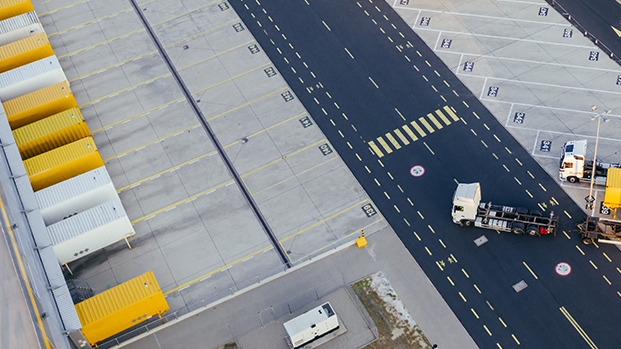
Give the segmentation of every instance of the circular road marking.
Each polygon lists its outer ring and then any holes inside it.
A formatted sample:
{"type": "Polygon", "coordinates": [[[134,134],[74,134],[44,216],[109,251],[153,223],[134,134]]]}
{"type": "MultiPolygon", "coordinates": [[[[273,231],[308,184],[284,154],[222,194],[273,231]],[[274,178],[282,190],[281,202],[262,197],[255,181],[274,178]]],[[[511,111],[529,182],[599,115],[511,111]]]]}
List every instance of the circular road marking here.
{"type": "Polygon", "coordinates": [[[571,272],[571,267],[568,263],[564,262],[560,262],[562,263],[558,263],[555,268],[556,273],[561,276],[566,276],[570,274],[571,272]]]}
{"type": "Polygon", "coordinates": [[[412,167],[410,171],[411,175],[415,177],[421,177],[425,172],[425,170],[423,166],[417,165],[413,167],[412,167]]]}

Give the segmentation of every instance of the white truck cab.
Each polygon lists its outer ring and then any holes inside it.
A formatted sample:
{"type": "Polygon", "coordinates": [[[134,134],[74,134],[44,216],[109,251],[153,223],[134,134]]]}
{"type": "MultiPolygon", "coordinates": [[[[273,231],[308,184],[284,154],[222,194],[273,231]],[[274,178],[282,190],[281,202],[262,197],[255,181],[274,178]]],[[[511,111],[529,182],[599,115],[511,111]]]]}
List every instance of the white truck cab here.
{"type": "Polygon", "coordinates": [[[465,184],[463,183],[458,185],[453,198],[453,205],[452,212],[453,222],[457,224],[464,224],[468,225],[475,220],[477,213],[477,209],[481,199],[480,183],[475,183],[465,184]]]}
{"type": "Polygon", "coordinates": [[[576,141],[570,141],[565,143],[561,149],[561,152],[559,168],[559,178],[562,182],[568,180],[573,183],[578,181],[583,178],[584,172],[586,149],[587,151],[587,140],[580,140],[576,141]]]}

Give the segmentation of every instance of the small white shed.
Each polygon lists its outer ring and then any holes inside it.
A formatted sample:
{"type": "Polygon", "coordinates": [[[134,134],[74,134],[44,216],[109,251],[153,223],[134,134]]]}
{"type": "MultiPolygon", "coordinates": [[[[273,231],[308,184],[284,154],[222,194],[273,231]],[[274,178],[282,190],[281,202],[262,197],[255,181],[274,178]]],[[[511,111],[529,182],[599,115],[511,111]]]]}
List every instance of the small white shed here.
{"type": "Polygon", "coordinates": [[[329,302],[310,310],[295,318],[284,323],[284,326],[294,348],[298,348],[326,334],[339,328],[338,318],[329,302]]]}

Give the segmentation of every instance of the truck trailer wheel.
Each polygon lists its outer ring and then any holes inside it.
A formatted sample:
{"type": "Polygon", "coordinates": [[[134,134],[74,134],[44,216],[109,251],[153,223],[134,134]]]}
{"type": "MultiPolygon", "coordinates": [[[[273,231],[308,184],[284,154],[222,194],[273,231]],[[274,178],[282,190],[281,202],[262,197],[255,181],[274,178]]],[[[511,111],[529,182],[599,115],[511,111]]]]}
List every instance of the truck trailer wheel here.
{"type": "Polygon", "coordinates": [[[527,231],[527,234],[531,236],[535,236],[539,235],[538,227],[536,227],[532,226],[534,227],[529,227],[527,231]]]}
{"type": "Polygon", "coordinates": [[[583,244],[587,245],[591,245],[593,243],[593,239],[588,237],[583,237],[581,240],[583,244]]]}
{"type": "Polygon", "coordinates": [[[575,183],[579,182],[579,179],[577,177],[571,176],[572,177],[568,177],[567,180],[571,183],[575,183]]]}
{"type": "Polygon", "coordinates": [[[512,226],[512,230],[511,230],[514,234],[519,235],[524,234],[524,224],[520,222],[514,222],[512,226]]]}

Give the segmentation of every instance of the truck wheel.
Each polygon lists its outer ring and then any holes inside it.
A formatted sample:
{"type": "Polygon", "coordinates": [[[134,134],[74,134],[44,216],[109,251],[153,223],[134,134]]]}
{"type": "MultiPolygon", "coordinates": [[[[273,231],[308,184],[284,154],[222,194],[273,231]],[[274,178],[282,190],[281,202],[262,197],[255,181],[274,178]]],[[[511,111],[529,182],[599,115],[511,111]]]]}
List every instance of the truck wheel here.
{"type": "Polygon", "coordinates": [[[567,181],[568,180],[571,183],[575,183],[579,182],[579,179],[576,177],[575,177],[571,176],[573,177],[568,177],[567,181]]]}
{"type": "Polygon", "coordinates": [[[472,222],[469,220],[463,220],[462,223],[462,225],[468,227],[472,225],[472,222]]]}
{"type": "Polygon", "coordinates": [[[593,239],[591,238],[585,237],[581,239],[582,243],[586,245],[591,245],[593,243],[593,239]]]}
{"type": "Polygon", "coordinates": [[[538,228],[536,227],[529,227],[528,231],[527,229],[527,234],[531,236],[535,236],[539,235],[538,228]]]}

